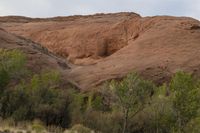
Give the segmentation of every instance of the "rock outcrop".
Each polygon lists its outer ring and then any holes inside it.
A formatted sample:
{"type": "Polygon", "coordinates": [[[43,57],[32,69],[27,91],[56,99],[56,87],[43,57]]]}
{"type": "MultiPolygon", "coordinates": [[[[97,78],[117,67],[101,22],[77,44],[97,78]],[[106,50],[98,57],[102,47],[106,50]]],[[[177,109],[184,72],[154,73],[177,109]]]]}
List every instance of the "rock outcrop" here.
{"type": "Polygon", "coordinates": [[[198,76],[200,75],[200,22],[194,19],[185,17],[158,16],[154,17],[141,17],[140,15],[133,13],[118,13],[114,14],[101,14],[86,16],[61,17],[42,19],[35,19],[20,17],[0,17],[0,27],[9,32],[32,40],[35,42],[39,43],[53,53],[61,56],[67,59],[71,64],[71,69],[63,70],[62,73],[69,79],[75,83],[78,84],[81,89],[87,89],[101,83],[106,80],[123,77],[126,74],[132,71],[136,71],[146,78],[154,81],[160,83],[169,79],[172,74],[179,70],[183,70],[193,73],[198,76]]]}

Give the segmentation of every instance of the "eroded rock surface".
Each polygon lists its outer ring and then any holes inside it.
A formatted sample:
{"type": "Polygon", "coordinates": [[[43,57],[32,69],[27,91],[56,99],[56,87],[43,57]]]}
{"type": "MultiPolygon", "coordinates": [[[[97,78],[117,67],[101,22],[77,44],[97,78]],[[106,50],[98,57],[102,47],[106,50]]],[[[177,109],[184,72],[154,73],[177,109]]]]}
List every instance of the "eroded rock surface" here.
{"type": "MultiPolygon", "coordinates": [[[[200,22],[194,19],[185,17],[155,16],[157,17],[141,17],[140,15],[133,13],[118,13],[114,14],[102,14],[86,16],[61,17],[42,19],[35,19],[20,17],[0,17],[0,27],[9,32],[32,40],[35,42],[39,43],[55,54],[62,56],[68,60],[71,64],[70,69],[64,70],[62,72],[66,77],[79,85],[81,89],[88,89],[106,80],[123,77],[126,74],[132,71],[137,71],[146,78],[160,83],[169,79],[170,76],[178,70],[184,70],[200,76],[200,22]]],[[[61,62],[61,66],[66,67],[61,62]]]]}

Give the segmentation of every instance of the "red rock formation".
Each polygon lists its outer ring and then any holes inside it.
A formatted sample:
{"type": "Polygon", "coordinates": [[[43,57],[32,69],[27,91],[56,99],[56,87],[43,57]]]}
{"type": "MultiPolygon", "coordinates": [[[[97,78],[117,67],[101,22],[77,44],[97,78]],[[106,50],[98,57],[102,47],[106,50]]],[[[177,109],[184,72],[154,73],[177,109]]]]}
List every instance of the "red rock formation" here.
{"type": "Polygon", "coordinates": [[[163,16],[151,17],[140,17],[139,15],[132,13],[119,13],[115,14],[100,14],[92,16],[57,17],[57,18],[40,19],[20,18],[19,22],[16,17],[9,20],[9,17],[3,18],[5,17],[0,18],[0,27],[8,31],[27,38],[39,43],[47,48],[54,53],[61,55],[67,58],[70,62],[74,64],[71,69],[67,71],[63,71],[63,74],[69,79],[77,83],[81,88],[86,89],[96,85],[106,80],[122,77],[129,72],[136,71],[145,77],[159,83],[169,78],[172,74],[178,70],[183,70],[191,72],[195,72],[196,75],[200,75],[199,71],[200,67],[200,21],[191,18],[163,16]]]}

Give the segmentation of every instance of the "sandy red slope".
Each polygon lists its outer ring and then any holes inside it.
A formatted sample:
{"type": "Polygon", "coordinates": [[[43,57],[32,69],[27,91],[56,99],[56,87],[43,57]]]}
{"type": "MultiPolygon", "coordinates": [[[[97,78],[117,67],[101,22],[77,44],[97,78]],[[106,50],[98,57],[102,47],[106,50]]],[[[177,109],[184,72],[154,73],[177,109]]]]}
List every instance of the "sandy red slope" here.
{"type": "Polygon", "coordinates": [[[137,71],[147,78],[159,82],[165,80],[178,70],[184,70],[200,75],[200,22],[192,18],[180,17],[159,16],[157,17],[147,17],[143,18],[136,14],[132,13],[119,13],[115,14],[102,14],[91,16],[58,17],[57,18],[41,19],[19,18],[21,19],[7,17],[0,18],[0,27],[1,27],[8,31],[40,43],[51,51],[58,54],[66,57],[71,63],[76,64],[69,70],[63,72],[67,77],[69,79],[75,82],[83,89],[89,88],[106,80],[114,78],[119,78],[132,71],[137,71]]]}

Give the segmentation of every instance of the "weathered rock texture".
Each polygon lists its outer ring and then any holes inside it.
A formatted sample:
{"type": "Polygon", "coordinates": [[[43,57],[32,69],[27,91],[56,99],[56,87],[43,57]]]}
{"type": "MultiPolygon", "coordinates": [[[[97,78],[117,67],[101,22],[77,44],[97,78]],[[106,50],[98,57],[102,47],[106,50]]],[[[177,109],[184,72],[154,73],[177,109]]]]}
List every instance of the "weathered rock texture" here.
{"type": "Polygon", "coordinates": [[[47,48],[54,53],[62,56],[72,63],[71,69],[63,70],[63,74],[69,79],[78,84],[81,89],[86,89],[96,85],[106,80],[123,77],[126,74],[132,71],[137,71],[146,78],[160,83],[169,78],[174,73],[178,70],[182,70],[194,73],[198,76],[200,73],[200,22],[194,19],[185,17],[155,16],[157,17],[142,17],[134,13],[119,13],[115,14],[100,14],[88,16],[83,16],[61,17],[42,19],[34,19],[22,17],[0,17],[0,27],[7,31],[32,40],[47,48]]]}

